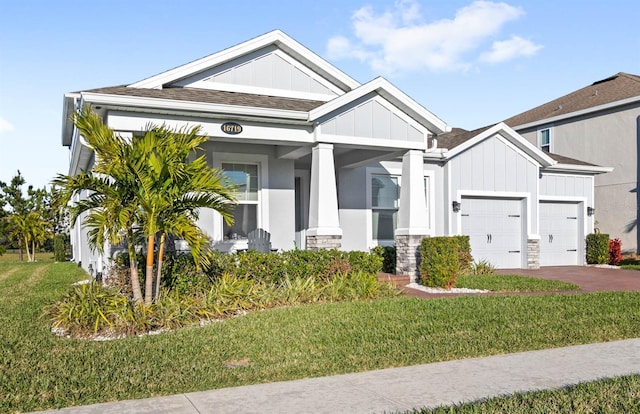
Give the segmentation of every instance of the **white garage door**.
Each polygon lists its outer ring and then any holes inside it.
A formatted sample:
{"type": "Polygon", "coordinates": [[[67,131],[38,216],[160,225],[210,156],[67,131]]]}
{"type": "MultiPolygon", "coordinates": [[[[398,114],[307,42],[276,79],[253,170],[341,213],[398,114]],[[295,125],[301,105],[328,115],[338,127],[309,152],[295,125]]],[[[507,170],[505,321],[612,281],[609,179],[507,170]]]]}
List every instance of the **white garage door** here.
{"type": "Polygon", "coordinates": [[[583,264],[579,261],[580,253],[580,241],[581,237],[580,226],[579,204],[575,203],[547,202],[541,202],[539,211],[540,221],[540,266],[568,265],[574,265],[583,264]]]}
{"type": "Polygon", "coordinates": [[[522,200],[513,199],[477,198],[462,198],[461,215],[462,234],[469,235],[472,251],[472,255],[475,261],[485,260],[498,268],[522,268],[523,249],[522,230],[523,226],[522,207],[522,200]]]}

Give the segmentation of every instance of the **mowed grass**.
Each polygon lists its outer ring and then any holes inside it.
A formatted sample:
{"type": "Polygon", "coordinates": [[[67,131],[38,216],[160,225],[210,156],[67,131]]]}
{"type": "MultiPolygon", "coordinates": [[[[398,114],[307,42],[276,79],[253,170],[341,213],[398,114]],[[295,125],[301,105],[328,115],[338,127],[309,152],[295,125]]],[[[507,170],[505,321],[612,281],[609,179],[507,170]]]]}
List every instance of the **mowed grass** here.
{"type": "Polygon", "coordinates": [[[187,392],[257,383],[287,380],[553,347],[637,337],[640,333],[640,293],[606,293],[575,295],[472,297],[426,300],[402,298],[352,303],[334,303],[285,308],[253,313],[206,326],[154,335],[101,342],[60,338],[51,334],[47,322],[39,317],[44,305],[59,299],[72,282],[85,278],[85,274],[74,264],[45,262],[25,263],[2,261],[0,267],[0,412],[29,411],[187,392]]]}
{"type": "Polygon", "coordinates": [[[572,283],[560,281],[535,278],[516,275],[508,275],[497,274],[493,275],[462,275],[457,278],[455,286],[459,288],[480,289],[484,289],[496,292],[532,292],[555,291],[567,291],[580,290],[579,286],[572,283]]]}
{"type": "Polygon", "coordinates": [[[414,414],[499,413],[519,414],[540,413],[640,413],[640,375],[633,375],[579,384],[559,389],[521,393],[451,406],[412,411],[414,414]]]}

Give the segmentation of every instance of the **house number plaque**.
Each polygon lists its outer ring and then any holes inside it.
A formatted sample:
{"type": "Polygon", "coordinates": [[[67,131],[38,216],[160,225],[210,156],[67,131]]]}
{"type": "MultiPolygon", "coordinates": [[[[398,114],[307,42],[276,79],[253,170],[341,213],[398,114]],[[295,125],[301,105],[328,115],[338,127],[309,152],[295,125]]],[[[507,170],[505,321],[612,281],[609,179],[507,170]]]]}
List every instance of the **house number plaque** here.
{"type": "Polygon", "coordinates": [[[243,127],[239,124],[234,122],[226,122],[221,125],[221,129],[224,133],[232,135],[236,135],[241,133],[243,131],[243,127]]]}

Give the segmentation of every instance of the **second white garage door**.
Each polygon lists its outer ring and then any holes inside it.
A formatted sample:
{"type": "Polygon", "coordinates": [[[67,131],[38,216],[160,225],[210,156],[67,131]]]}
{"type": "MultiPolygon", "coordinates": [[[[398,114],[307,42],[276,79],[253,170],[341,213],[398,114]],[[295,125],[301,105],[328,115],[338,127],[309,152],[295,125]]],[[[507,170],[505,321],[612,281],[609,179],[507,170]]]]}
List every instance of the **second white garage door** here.
{"type": "Polygon", "coordinates": [[[480,198],[463,197],[461,209],[461,233],[469,236],[474,261],[486,260],[498,268],[521,268],[523,263],[523,231],[522,200],[515,199],[480,198]]]}
{"type": "Polygon", "coordinates": [[[580,259],[581,255],[581,234],[580,230],[581,226],[580,204],[576,203],[548,202],[541,202],[539,211],[540,219],[540,266],[569,265],[578,265],[582,264],[580,259]]]}

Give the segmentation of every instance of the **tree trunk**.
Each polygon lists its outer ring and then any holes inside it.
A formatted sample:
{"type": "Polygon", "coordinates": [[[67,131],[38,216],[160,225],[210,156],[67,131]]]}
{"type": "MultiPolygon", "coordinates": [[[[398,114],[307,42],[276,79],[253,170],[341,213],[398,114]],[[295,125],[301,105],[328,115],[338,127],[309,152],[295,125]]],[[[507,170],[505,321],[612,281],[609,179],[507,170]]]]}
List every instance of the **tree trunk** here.
{"type": "Polygon", "coordinates": [[[153,296],[152,292],[153,286],[153,280],[154,276],[153,271],[154,256],[155,236],[153,233],[148,236],[147,257],[146,263],[145,282],[145,290],[144,301],[146,306],[150,306],[152,304],[153,296]]]}
{"type": "Polygon", "coordinates": [[[35,240],[32,240],[32,253],[33,251],[32,260],[34,262],[36,262],[36,249],[35,240]]]}
{"type": "Polygon", "coordinates": [[[142,292],[140,286],[140,281],[138,272],[137,259],[135,248],[134,240],[132,232],[128,232],[127,236],[128,240],[127,241],[130,264],[130,275],[133,298],[136,303],[142,303],[143,301],[142,292]]]}
{"type": "Polygon", "coordinates": [[[164,250],[165,248],[166,234],[163,232],[161,236],[159,247],[158,257],[157,272],[156,277],[155,300],[157,301],[159,294],[160,290],[161,274],[163,263],[164,250]]]}
{"type": "Polygon", "coordinates": [[[29,249],[29,242],[27,237],[26,236],[24,240],[25,246],[27,253],[28,262],[32,262],[31,255],[29,249]]]}

